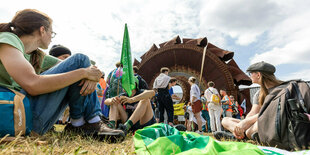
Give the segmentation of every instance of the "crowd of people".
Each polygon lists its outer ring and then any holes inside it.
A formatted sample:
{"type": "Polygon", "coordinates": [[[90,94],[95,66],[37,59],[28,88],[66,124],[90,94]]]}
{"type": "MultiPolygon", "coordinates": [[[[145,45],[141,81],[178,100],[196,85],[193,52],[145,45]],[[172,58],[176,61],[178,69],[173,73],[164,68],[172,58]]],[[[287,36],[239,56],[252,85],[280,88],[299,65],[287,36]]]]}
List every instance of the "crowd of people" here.
{"type": "MultiPolygon", "coordinates": [[[[15,15],[10,23],[0,23],[0,88],[2,92],[13,90],[23,93],[30,101],[32,113],[33,134],[43,135],[52,128],[56,122],[66,123],[65,131],[75,132],[84,135],[90,135],[96,138],[108,137],[123,139],[127,133],[155,123],[164,123],[164,113],[167,112],[167,124],[174,126],[174,118],[173,99],[181,99],[173,93],[173,88],[177,83],[177,79],[169,76],[169,68],[163,66],[154,82],[151,91],[146,81],[138,74],[138,67],[134,66],[135,86],[130,95],[122,89],[121,81],[122,75],[122,64],[116,62],[116,68],[110,72],[105,80],[105,74],[92,64],[90,59],[85,54],[77,54],[71,55],[69,48],[59,45],[54,45],[48,55],[38,49],[47,49],[52,39],[56,34],[53,30],[53,20],[45,14],[36,10],[24,9],[15,15]]],[[[200,134],[204,132],[212,132],[217,139],[222,137],[240,139],[248,138],[253,139],[258,139],[258,114],[271,88],[281,85],[283,81],[277,80],[274,74],[276,69],[273,65],[265,62],[260,62],[250,66],[247,70],[250,74],[252,82],[260,85],[260,89],[254,96],[250,112],[245,117],[244,113],[245,107],[236,101],[237,96],[229,95],[225,88],[216,89],[214,82],[209,81],[207,90],[201,91],[195,77],[189,77],[188,82],[190,86],[190,100],[184,107],[185,111],[185,128],[189,131],[195,131],[200,134]]]]}

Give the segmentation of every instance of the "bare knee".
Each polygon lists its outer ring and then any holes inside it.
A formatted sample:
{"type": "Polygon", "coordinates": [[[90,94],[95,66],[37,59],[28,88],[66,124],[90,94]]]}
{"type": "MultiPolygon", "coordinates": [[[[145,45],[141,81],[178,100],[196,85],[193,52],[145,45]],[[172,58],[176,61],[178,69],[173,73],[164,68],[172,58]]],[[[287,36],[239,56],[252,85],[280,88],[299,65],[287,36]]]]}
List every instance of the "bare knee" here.
{"type": "Polygon", "coordinates": [[[145,106],[151,106],[149,99],[143,99],[138,102],[145,106]]]}
{"type": "Polygon", "coordinates": [[[223,118],[221,123],[224,128],[227,128],[228,126],[231,122],[229,117],[225,117],[223,118]]]}

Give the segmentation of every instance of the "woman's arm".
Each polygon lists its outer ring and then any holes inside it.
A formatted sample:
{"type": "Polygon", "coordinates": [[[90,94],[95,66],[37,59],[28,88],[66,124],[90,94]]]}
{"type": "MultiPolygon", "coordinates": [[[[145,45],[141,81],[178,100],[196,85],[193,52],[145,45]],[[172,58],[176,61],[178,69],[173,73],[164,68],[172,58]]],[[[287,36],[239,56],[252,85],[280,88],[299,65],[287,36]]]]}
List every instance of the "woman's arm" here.
{"type": "Polygon", "coordinates": [[[247,114],[246,118],[254,115],[259,113],[259,112],[261,108],[262,107],[257,104],[253,104],[251,109],[249,113],[247,114]]]}
{"type": "Polygon", "coordinates": [[[72,71],[66,73],[47,75],[37,75],[34,69],[30,63],[26,60],[21,52],[15,48],[9,45],[3,44],[0,47],[0,59],[5,68],[11,77],[28,93],[33,96],[47,93],[55,91],[61,89],[74,83],[82,79],[88,79],[94,81],[99,81],[101,74],[100,70],[93,68],[83,68],[72,71]]]}
{"type": "Polygon", "coordinates": [[[149,99],[153,97],[154,95],[155,97],[155,91],[153,90],[145,90],[144,92],[136,96],[129,98],[125,96],[121,96],[120,99],[122,104],[128,103],[132,103],[145,99],[149,99]]]}
{"type": "Polygon", "coordinates": [[[116,97],[109,98],[105,100],[104,104],[108,105],[117,104],[115,103],[119,104],[120,102],[120,97],[116,96],[116,97]]]}
{"type": "Polygon", "coordinates": [[[191,103],[194,103],[194,99],[195,100],[198,98],[194,96],[193,95],[191,103]]]}

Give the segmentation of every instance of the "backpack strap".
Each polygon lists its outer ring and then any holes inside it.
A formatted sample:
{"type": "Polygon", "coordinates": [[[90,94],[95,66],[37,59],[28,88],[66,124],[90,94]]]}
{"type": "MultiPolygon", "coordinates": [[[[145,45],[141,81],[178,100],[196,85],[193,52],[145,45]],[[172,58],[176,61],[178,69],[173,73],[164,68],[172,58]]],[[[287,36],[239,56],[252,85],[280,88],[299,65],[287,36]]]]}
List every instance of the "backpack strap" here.
{"type": "Polygon", "coordinates": [[[214,94],[210,89],[209,87],[208,90],[213,94],[214,94]]]}
{"type": "Polygon", "coordinates": [[[306,106],[305,108],[305,103],[303,98],[299,89],[299,87],[296,81],[293,81],[291,82],[294,90],[295,91],[298,98],[300,104],[303,110],[307,113],[308,113],[306,106]]]}
{"type": "Polygon", "coordinates": [[[25,95],[13,89],[7,88],[10,89],[14,94],[15,92],[14,103],[14,120],[15,136],[16,136],[21,133],[21,135],[25,135],[26,131],[26,116],[23,101],[25,97],[25,95]]]}

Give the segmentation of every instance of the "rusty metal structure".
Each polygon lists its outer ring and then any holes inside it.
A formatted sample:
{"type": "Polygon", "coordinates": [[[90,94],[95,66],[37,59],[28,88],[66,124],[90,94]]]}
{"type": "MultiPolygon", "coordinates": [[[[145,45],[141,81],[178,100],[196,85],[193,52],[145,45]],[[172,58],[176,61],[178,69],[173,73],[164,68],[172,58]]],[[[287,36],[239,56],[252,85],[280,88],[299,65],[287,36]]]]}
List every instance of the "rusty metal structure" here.
{"type": "Polygon", "coordinates": [[[203,53],[203,49],[207,46],[206,50],[202,80],[199,84],[200,90],[206,90],[208,81],[214,81],[216,89],[225,88],[228,94],[234,95],[239,101],[245,98],[249,101],[248,91],[243,93],[239,91],[238,86],[242,84],[245,85],[251,85],[251,79],[241,70],[233,59],[234,53],[217,47],[211,43],[209,43],[206,37],[197,39],[193,39],[181,38],[178,36],[171,40],[160,44],[158,48],[155,44],[145,53],[141,57],[141,62],[135,59],[133,64],[139,68],[138,74],[142,76],[152,89],[154,80],[159,74],[161,67],[168,67],[170,70],[169,76],[177,78],[177,83],[182,88],[183,94],[182,101],[189,101],[189,96],[190,86],[187,81],[190,76],[194,76],[198,81],[200,76],[203,53]]]}

